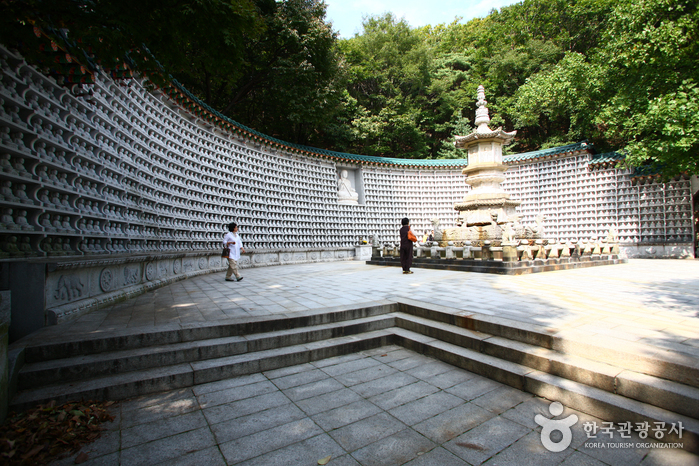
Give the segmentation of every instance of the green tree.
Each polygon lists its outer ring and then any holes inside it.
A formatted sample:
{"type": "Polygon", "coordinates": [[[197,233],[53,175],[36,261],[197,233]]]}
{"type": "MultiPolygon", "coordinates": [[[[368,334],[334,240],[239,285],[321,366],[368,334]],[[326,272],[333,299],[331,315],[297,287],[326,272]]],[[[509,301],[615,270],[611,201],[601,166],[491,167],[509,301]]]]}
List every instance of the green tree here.
{"type": "Polygon", "coordinates": [[[364,29],[362,34],[340,42],[340,47],[347,63],[347,82],[348,96],[356,101],[356,106],[346,106],[354,109],[354,114],[346,116],[353,130],[353,137],[347,150],[370,155],[395,156],[413,158],[424,158],[427,152],[427,136],[421,128],[423,112],[426,102],[426,90],[430,80],[430,55],[421,32],[412,28],[403,20],[397,21],[391,13],[386,15],[366,18],[363,23],[364,29]]]}
{"type": "Polygon", "coordinates": [[[134,0],[0,0],[3,13],[0,17],[0,41],[7,46],[19,48],[29,60],[48,68],[51,57],[40,49],[47,44],[36,37],[32,26],[36,27],[86,65],[98,65],[105,69],[114,69],[127,63],[133,65],[142,72],[151,72],[151,78],[159,84],[168,84],[167,73],[177,74],[191,66],[184,51],[196,49],[199,53],[200,61],[224,74],[236,75],[244,57],[246,39],[261,34],[263,26],[258,10],[252,0],[151,0],[146,2],[134,0]],[[157,58],[163,69],[154,62],[153,57],[157,58]]]}
{"type": "MultiPolygon", "coordinates": [[[[600,100],[598,76],[600,72],[599,67],[589,63],[584,55],[574,52],[570,52],[550,70],[534,74],[515,92],[513,104],[510,113],[520,138],[527,141],[528,148],[545,148],[577,142],[592,137],[596,133],[594,122],[600,100]]],[[[525,144],[520,143],[520,149],[525,144]]]]}
{"type": "Polygon", "coordinates": [[[336,112],[343,94],[340,70],[341,60],[336,47],[337,35],[325,20],[326,4],[317,0],[288,0],[281,2],[270,0],[256,0],[266,27],[261,35],[246,37],[244,59],[235,74],[222,73],[214,64],[200,60],[199,50],[193,48],[186,50],[192,66],[176,76],[186,87],[199,96],[209,105],[236,120],[259,131],[294,143],[311,144],[321,140],[323,128],[336,112]]]}
{"type": "Polygon", "coordinates": [[[697,2],[688,0],[641,0],[623,2],[614,10],[606,36],[606,43],[596,58],[601,67],[605,93],[597,121],[606,139],[616,147],[625,149],[627,154],[626,163],[632,166],[650,165],[669,177],[685,172],[693,174],[699,173],[699,28],[699,11],[697,2]]]}

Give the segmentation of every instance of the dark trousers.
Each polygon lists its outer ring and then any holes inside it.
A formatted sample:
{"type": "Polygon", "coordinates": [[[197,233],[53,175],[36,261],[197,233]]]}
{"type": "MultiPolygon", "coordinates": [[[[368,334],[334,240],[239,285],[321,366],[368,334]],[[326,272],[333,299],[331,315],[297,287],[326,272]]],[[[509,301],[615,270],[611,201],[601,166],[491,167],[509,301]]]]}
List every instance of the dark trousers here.
{"type": "Polygon", "coordinates": [[[413,246],[412,242],[408,245],[400,247],[400,258],[401,264],[403,271],[409,271],[412,265],[413,255],[413,246]]]}

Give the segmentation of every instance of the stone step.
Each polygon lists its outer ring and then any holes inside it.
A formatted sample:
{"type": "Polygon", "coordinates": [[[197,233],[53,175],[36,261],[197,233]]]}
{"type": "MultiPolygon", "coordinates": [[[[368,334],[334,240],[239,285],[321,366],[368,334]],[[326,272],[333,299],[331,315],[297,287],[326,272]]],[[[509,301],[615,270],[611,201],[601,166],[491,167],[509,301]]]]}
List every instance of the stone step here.
{"type": "Polygon", "coordinates": [[[699,420],[594,387],[530,368],[521,364],[505,361],[489,355],[404,329],[398,328],[394,330],[396,344],[464,369],[547,399],[560,402],[564,405],[607,421],[636,423],[647,422],[652,426],[657,422],[664,422],[668,429],[673,424],[681,423],[683,430],[681,438],[675,433],[666,435],[661,441],[682,443],[684,449],[699,454],[699,420]]]}
{"type": "Polygon", "coordinates": [[[583,332],[572,330],[561,331],[551,328],[478,313],[465,311],[457,312],[452,308],[401,298],[398,302],[398,308],[400,312],[433,320],[476,332],[551,349],[570,357],[579,357],[591,361],[595,361],[635,372],[660,378],[699,388],[699,365],[692,355],[632,342],[623,342],[618,340],[589,335],[583,332]]]}
{"type": "Polygon", "coordinates": [[[18,382],[19,389],[34,387],[63,382],[93,378],[158,367],[162,367],[259,351],[296,345],[388,328],[394,326],[393,314],[387,314],[301,328],[219,338],[214,338],[133,349],[121,350],[25,364],[19,373],[18,382]]]}
{"type": "Polygon", "coordinates": [[[385,314],[397,310],[397,303],[385,300],[367,303],[333,307],[316,310],[266,316],[236,318],[211,323],[177,324],[160,325],[156,331],[136,328],[101,333],[73,334],[66,338],[62,334],[46,342],[39,335],[25,342],[21,341],[12,346],[22,348],[24,361],[30,363],[99,353],[197,341],[304,327],[385,314]]]}
{"type": "Polygon", "coordinates": [[[53,400],[59,403],[75,400],[119,400],[150,393],[196,385],[243,375],[261,372],[385,346],[392,343],[393,333],[389,330],[377,330],[356,335],[346,336],[285,347],[247,353],[226,357],[140,370],[79,381],[69,382],[22,390],[11,401],[10,410],[20,411],[53,400]]]}
{"type": "Polygon", "coordinates": [[[500,360],[514,363],[646,403],[699,420],[699,389],[694,387],[636,372],[609,364],[591,360],[577,356],[566,355],[550,349],[462,328],[453,325],[399,312],[395,314],[395,322],[396,326],[437,340],[459,346],[500,360]]]}

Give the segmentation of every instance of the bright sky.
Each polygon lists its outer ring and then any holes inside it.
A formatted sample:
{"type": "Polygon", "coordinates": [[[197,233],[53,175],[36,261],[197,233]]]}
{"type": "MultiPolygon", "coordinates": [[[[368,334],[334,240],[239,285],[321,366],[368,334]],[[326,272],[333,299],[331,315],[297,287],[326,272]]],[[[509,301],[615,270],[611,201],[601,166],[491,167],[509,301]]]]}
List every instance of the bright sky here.
{"type": "Polygon", "coordinates": [[[450,23],[457,17],[463,17],[463,23],[475,17],[485,17],[492,9],[517,3],[517,0],[434,0],[430,2],[423,0],[324,0],[328,6],[326,19],[333,23],[334,29],[340,32],[341,38],[349,38],[362,31],[362,16],[380,15],[386,12],[392,12],[397,19],[404,18],[411,27],[418,27],[430,24],[450,23]]]}

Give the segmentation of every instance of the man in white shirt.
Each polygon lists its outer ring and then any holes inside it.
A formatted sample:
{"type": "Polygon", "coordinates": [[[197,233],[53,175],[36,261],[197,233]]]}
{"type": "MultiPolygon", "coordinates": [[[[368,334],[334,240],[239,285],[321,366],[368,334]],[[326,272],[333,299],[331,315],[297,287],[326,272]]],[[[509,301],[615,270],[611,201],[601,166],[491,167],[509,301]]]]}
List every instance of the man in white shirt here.
{"type": "Polygon", "coordinates": [[[240,258],[241,251],[245,253],[240,237],[238,234],[238,228],[237,223],[233,222],[228,225],[229,232],[224,236],[223,243],[224,248],[228,247],[230,251],[228,258],[228,267],[225,279],[226,281],[239,281],[243,279],[238,270],[237,262],[240,258]],[[235,280],[231,276],[235,275],[235,280]]]}

